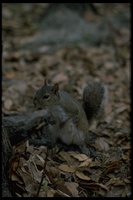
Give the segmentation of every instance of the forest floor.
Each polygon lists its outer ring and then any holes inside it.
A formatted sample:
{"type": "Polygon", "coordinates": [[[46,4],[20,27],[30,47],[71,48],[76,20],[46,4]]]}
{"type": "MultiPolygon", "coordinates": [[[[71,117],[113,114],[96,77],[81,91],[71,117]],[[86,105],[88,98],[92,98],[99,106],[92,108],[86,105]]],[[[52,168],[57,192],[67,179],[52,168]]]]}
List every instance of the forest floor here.
{"type": "MultiPolygon", "coordinates": [[[[45,3],[27,4],[23,3],[19,4],[9,3],[2,4],[2,40],[3,44],[2,63],[2,115],[24,114],[36,110],[33,104],[33,98],[36,90],[41,87],[46,77],[53,83],[59,83],[60,88],[70,93],[82,103],[82,92],[87,81],[91,79],[103,82],[107,85],[108,91],[107,113],[102,125],[97,127],[95,134],[98,136],[93,145],[96,151],[100,153],[96,158],[90,158],[85,155],[78,152],[68,151],[64,151],[56,147],[47,155],[47,147],[32,147],[25,143],[20,145],[19,149],[23,149],[26,144],[29,155],[29,161],[21,155],[19,161],[11,162],[11,166],[9,171],[11,182],[15,187],[11,187],[16,196],[36,196],[38,189],[38,182],[40,183],[42,176],[42,171],[46,173],[38,196],[59,196],[96,197],[127,197],[131,196],[131,173],[130,169],[131,155],[131,124],[130,120],[131,106],[131,93],[130,88],[131,84],[130,49],[130,4],[122,3],[95,4],[100,14],[100,15],[95,14],[92,10],[88,10],[82,15],[66,8],[60,7],[46,16],[45,11],[49,5],[45,3]],[[34,175],[34,182],[31,181],[31,174],[34,175]],[[26,173],[24,166],[28,166],[26,173]]],[[[15,155],[17,150],[13,150],[15,155]]]]}

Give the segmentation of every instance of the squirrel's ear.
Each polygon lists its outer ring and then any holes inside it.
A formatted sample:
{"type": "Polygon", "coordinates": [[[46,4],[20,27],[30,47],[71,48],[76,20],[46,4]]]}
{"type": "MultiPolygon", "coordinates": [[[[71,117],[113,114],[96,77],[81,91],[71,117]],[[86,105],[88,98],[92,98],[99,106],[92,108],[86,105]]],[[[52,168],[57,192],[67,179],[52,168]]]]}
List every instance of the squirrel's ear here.
{"type": "Polygon", "coordinates": [[[49,85],[48,80],[48,78],[46,78],[44,82],[44,86],[48,86],[49,85]]]}
{"type": "Polygon", "coordinates": [[[59,84],[55,83],[57,84],[54,84],[53,88],[52,86],[52,91],[56,94],[58,92],[59,88],[59,84]]]}

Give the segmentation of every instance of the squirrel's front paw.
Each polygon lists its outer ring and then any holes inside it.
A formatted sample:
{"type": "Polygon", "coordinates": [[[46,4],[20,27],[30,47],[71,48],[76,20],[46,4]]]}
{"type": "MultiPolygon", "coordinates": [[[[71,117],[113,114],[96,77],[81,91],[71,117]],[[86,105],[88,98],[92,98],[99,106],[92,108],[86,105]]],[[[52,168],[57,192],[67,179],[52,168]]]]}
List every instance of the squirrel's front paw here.
{"type": "Polygon", "coordinates": [[[56,120],[51,120],[50,119],[49,124],[53,125],[56,124],[56,120]]]}
{"type": "Polygon", "coordinates": [[[56,124],[56,120],[52,119],[51,117],[47,117],[46,119],[45,117],[45,121],[46,125],[51,124],[52,125],[56,124]]]}

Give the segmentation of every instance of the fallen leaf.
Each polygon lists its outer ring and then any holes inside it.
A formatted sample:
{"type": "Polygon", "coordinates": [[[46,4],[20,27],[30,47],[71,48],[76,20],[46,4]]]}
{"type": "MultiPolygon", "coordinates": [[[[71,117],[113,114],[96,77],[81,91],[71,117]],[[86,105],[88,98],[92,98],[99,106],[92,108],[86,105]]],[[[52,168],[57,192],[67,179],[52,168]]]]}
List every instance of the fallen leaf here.
{"type": "Polygon", "coordinates": [[[126,184],[120,181],[116,181],[114,184],[114,186],[124,186],[126,184]]]}
{"type": "Polygon", "coordinates": [[[107,186],[101,183],[95,183],[95,185],[97,185],[104,189],[108,191],[109,190],[107,186]]]}
{"type": "Polygon", "coordinates": [[[59,169],[65,172],[75,172],[76,171],[76,167],[72,166],[69,166],[65,164],[61,164],[59,167],[59,169]]]}
{"type": "Polygon", "coordinates": [[[27,184],[25,188],[27,192],[31,194],[31,195],[35,193],[35,190],[36,192],[38,188],[38,184],[37,183],[32,181],[32,178],[31,181],[27,184]]]}
{"type": "Polygon", "coordinates": [[[14,154],[17,153],[21,153],[25,152],[25,151],[29,146],[29,141],[27,140],[25,141],[23,141],[18,144],[14,146],[13,145],[14,154]]]}
{"type": "Polygon", "coordinates": [[[108,151],[110,147],[109,148],[109,144],[108,144],[106,139],[103,137],[97,137],[96,141],[95,139],[95,144],[94,145],[96,148],[97,149],[101,151],[101,150],[108,151]]]}
{"type": "Polygon", "coordinates": [[[123,192],[123,189],[119,189],[115,192],[115,196],[120,197],[123,192]]]}
{"type": "Polygon", "coordinates": [[[54,75],[53,81],[54,83],[58,83],[66,81],[67,83],[68,79],[68,76],[62,73],[57,74],[55,77],[54,75]]]}
{"type": "Polygon", "coordinates": [[[95,170],[90,176],[93,181],[98,182],[100,178],[100,176],[102,172],[101,170],[95,170]]]}
{"type": "Polygon", "coordinates": [[[60,173],[59,169],[53,166],[48,166],[50,167],[46,167],[46,171],[47,169],[46,174],[51,182],[54,182],[56,178],[56,181],[59,177],[60,173]]]}
{"type": "Polygon", "coordinates": [[[82,172],[80,171],[76,171],[76,173],[75,173],[77,177],[83,180],[90,180],[91,178],[87,176],[82,172]]]}
{"type": "Polygon", "coordinates": [[[129,109],[129,105],[125,105],[125,106],[120,107],[115,110],[116,113],[119,114],[123,112],[128,109],[129,109]]]}
{"type": "Polygon", "coordinates": [[[69,152],[68,152],[63,151],[59,152],[59,154],[63,159],[65,161],[70,165],[74,165],[75,163],[75,159],[71,157],[71,156],[69,152]]]}
{"type": "Polygon", "coordinates": [[[35,155],[34,157],[36,165],[42,167],[43,168],[44,167],[44,163],[45,161],[40,155],[36,154],[35,155]]]}
{"type": "Polygon", "coordinates": [[[28,160],[27,164],[28,162],[27,168],[28,166],[31,177],[33,177],[33,178],[38,184],[41,180],[42,176],[42,171],[38,170],[38,169],[35,162],[30,160],[28,160]]]}
{"type": "Polygon", "coordinates": [[[13,104],[13,101],[10,99],[6,99],[4,102],[4,106],[6,110],[10,110],[13,104]]]}
{"type": "Polygon", "coordinates": [[[51,188],[48,190],[47,197],[54,197],[54,195],[56,192],[57,191],[51,188]]]}
{"type": "Polygon", "coordinates": [[[7,71],[9,72],[5,72],[5,75],[7,79],[12,79],[16,77],[16,73],[15,73],[12,71],[7,71]]]}
{"type": "Polygon", "coordinates": [[[19,176],[15,173],[13,173],[10,178],[13,182],[14,181],[18,182],[22,184],[24,182],[21,182],[21,180],[20,176],[19,176]]]}
{"type": "Polygon", "coordinates": [[[91,162],[92,164],[92,160],[93,159],[89,158],[88,159],[80,163],[81,164],[77,167],[85,167],[90,166],[91,162]]]}
{"type": "Polygon", "coordinates": [[[18,163],[17,161],[13,163],[12,167],[13,171],[17,171],[18,165],[19,167],[19,161],[18,163]]]}
{"type": "Polygon", "coordinates": [[[86,154],[81,154],[74,152],[69,152],[71,156],[72,156],[80,161],[84,161],[88,159],[88,156],[84,155],[86,154]]]}
{"type": "Polygon", "coordinates": [[[73,197],[79,197],[77,187],[78,189],[79,184],[78,183],[70,182],[65,182],[65,186],[69,189],[73,197]]]}
{"type": "Polygon", "coordinates": [[[58,185],[57,183],[57,188],[56,186],[57,190],[59,190],[65,194],[68,194],[66,195],[72,196],[71,192],[67,186],[66,187],[65,182],[61,181],[58,185]]]}
{"type": "Polygon", "coordinates": [[[29,184],[33,183],[33,179],[29,173],[27,172],[22,171],[20,168],[17,170],[18,173],[21,177],[22,178],[25,185],[26,188],[29,184]]]}

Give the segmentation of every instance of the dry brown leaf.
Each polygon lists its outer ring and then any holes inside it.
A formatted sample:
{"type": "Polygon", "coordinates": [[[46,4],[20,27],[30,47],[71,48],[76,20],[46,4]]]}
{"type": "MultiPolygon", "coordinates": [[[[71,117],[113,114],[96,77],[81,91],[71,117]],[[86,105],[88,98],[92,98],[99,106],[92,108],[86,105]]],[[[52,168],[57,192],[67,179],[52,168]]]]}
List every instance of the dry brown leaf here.
{"type": "Polygon", "coordinates": [[[108,174],[112,172],[115,172],[113,171],[119,168],[119,165],[113,165],[111,166],[107,166],[106,170],[104,172],[103,170],[102,177],[103,177],[108,174]]]}
{"type": "Polygon", "coordinates": [[[28,141],[23,141],[20,143],[14,146],[13,147],[14,154],[17,153],[24,153],[25,151],[25,149],[26,151],[29,146],[29,141],[27,140],[28,141]]]}
{"type": "Polygon", "coordinates": [[[26,159],[24,157],[20,156],[19,161],[19,167],[23,166],[23,165],[26,161],[26,159]]]}
{"type": "Polygon", "coordinates": [[[93,181],[98,182],[100,178],[100,176],[102,172],[101,170],[94,170],[94,172],[92,172],[92,174],[90,176],[93,181]]]}
{"type": "Polygon", "coordinates": [[[123,105],[123,106],[116,109],[115,111],[118,115],[119,114],[123,112],[128,109],[129,109],[129,105],[123,105]]]}
{"type": "Polygon", "coordinates": [[[57,191],[51,188],[48,190],[47,197],[54,197],[54,195],[56,192],[57,191]]]}
{"type": "MultiPolygon", "coordinates": [[[[75,152],[70,152],[72,151],[67,152],[61,151],[60,153],[59,151],[59,155],[63,158],[63,160],[67,161],[68,165],[78,167],[80,163],[79,159],[83,159],[83,156],[82,158],[79,156],[81,158],[77,159],[76,156],[78,157],[78,155],[80,155],[79,153],[75,152]],[[74,156],[75,154],[75,158],[74,156]]],[[[84,155],[84,154],[80,154],[82,155],[84,155]]],[[[86,155],[85,156],[88,158],[86,155]]]]}
{"type": "Polygon", "coordinates": [[[101,197],[105,197],[106,191],[100,188],[98,191],[98,195],[99,193],[101,197]]]}
{"type": "Polygon", "coordinates": [[[66,195],[72,196],[71,192],[67,186],[66,187],[65,182],[61,181],[62,182],[58,183],[56,189],[59,190],[65,194],[63,195],[67,194],[66,195]]]}
{"type": "MultiPolygon", "coordinates": [[[[51,156],[52,156],[58,153],[59,151],[59,147],[58,146],[54,146],[51,150],[50,148],[48,152],[50,157],[51,156]]],[[[46,147],[45,146],[45,148],[46,148],[46,147]]]]}
{"type": "Polygon", "coordinates": [[[17,171],[18,165],[19,167],[19,162],[14,162],[12,166],[13,171],[17,171]]]}
{"type": "Polygon", "coordinates": [[[10,110],[13,104],[13,101],[10,99],[6,99],[4,102],[4,106],[6,110],[10,110]]]}
{"type": "Polygon", "coordinates": [[[31,178],[32,176],[34,180],[38,183],[41,181],[42,173],[42,171],[38,170],[36,165],[37,164],[32,161],[30,160],[29,159],[27,167],[29,168],[29,172],[31,176],[31,178]]]}
{"type": "Polygon", "coordinates": [[[87,176],[82,172],[80,171],[76,171],[76,173],[75,173],[77,177],[83,180],[90,180],[91,178],[87,176]]]}
{"type": "Polygon", "coordinates": [[[38,184],[37,183],[32,181],[32,180],[31,178],[31,182],[27,184],[25,188],[27,192],[31,194],[31,197],[34,193],[35,195],[38,188],[38,184]]]}
{"type": "Polygon", "coordinates": [[[129,160],[129,155],[123,154],[122,155],[123,160],[129,160]]]}
{"type": "Polygon", "coordinates": [[[50,166],[46,166],[46,176],[49,183],[53,183],[57,181],[57,179],[58,181],[60,177],[60,173],[59,169],[55,168],[57,167],[50,166]]]}
{"type": "Polygon", "coordinates": [[[9,79],[17,78],[16,77],[16,73],[13,72],[15,71],[7,71],[9,72],[5,72],[5,76],[9,79]]]}
{"type": "Polygon", "coordinates": [[[20,173],[21,170],[22,172],[23,173],[27,173],[29,176],[29,168],[27,162],[25,163],[21,166],[19,167],[17,171],[20,176],[21,171],[20,173]]]}
{"type": "Polygon", "coordinates": [[[44,167],[44,163],[45,161],[40,155],[36,154],[35,154],[34,158],[36,165],[37,165],[43,168],[44,167]]]}
{"type": "Polygon", "coordinates": [[[79,184],[78,183],[70,182],[65,182],[65,186],[69,189],[73,197],[79,197],[77,187],[78,189],[79,184]]]}
{"type": "Polygon", "coordinates": [[[16,172],[19,164],[19,161],[16,161],[16,159],[12,161],[10,161],[10,166],[8,174],[9,172],[9,178],[11,179],[13,173],[16,172]]]}
{"type": "Polygon", "coordinates": [[[49,167],[49,172],[50,170],[51,175],[53,178],[57,177],[58,179],[59,174],[59,170],[55,167],[49,167]]]}
{"type": "Polygon", "coordinates": [[[131,183],[131,181],[129,179],[125,178],[124,181],[126,183],[131,183]]]}
{"type": "Polygon", "coordinates": [[[115,196],[120,197],[121,197],[122,192],[123,194],[123,189],[119,189],[119,187],[115,192],[115,196]]]}
{"type": "Polygon", "coordinates": [[[67,83],[68,79],[68,76],[62,73],[60,73],[55,76],[54,77],[52,81],[55,83],[65,82],[66,81],[67,83]]]}
{"type": "Polygon", "coordinates": [[[17,193],[15,193],[17,197],[21,197],[23,196],[17,193]]]}
{"type": "Polygon", "coordinates": [[[27,143],[27,147],[26,152],[30,153],[31,155],[34,151],[34,146],[33,145],[29,145],[29,147],[27,143]]]}
{"type": "Polygon", "coordinates": [[[101,183],[87,183],[88,186],[91,186],[91,188],[95,188],[95,187],[99,186],[107,191],[110,189],[105,185],[101,183]]]}
{"type": "MultiPolygon", "coordinates": [[[[59,189],[57,189],[55,195],[55,197],[72,197],[69,195],[65,193],[67,192],[63,192],[59,189]]],[[[68,189],[67,193],[69,191],[68,189]]]]}
{"type": "Polygon", "coordinates": [[[25,186],[29,184],[33,181],[30,174],[29,175],[29,171],[28,173],[24,168],[18,168],[17,173],[18,171],[18,173],[21,177],[22,178],[25,185],[25,186]],[[24,170],[23,171],[23,169],[24,169],[24,170]]]}
{"type": "Polygon", "coordinates": [[[69,152],[62,151],[60,152],[59,153],[59,154],[63,159],[65,161],[70,165],[74,165],[76,160],[73,158],[71,156],[69,152]]]}
{"type": "Polygon", "coordinates": [[[126,184],[120,181],[116,181],[114,184],[114,186],[124,186],[126,184]]]}
{"type": "Polygon", "coordinates": [[[58,168],[63,171],[66,172],[75,172],[76,171],[76,167],[67,165],[65,164],[60,164],[58,168]]]}
{"type": "MultiPolygon", "coordinates": [[[[105,184],[107,187],[114,184],[116,182],[116,180],[114,180],[114,176],[113,175],[111,175],[112,178],[105,184]],[[113,176],[113,177],[112,176],[113,176]]],[[[107,176],[110,177],[110,175],[107,176]]]]}
{"type": "Polygon", "coordinates": [[[94,145],[96,148],[97,149],[101,151],[101,150],[108,151],[110,147],[109,148],[109,144],[108,144],[106,139],[103,137],[99,137],[95,140],[95,144],[94,145]]]}
{"type": "Polygon", "coordinates": [[[101,183],[95,183],[95,184],[108,191],[109,190],[107,186],[101,183]]]}
{"type": "Polygon", "coordinates": [[[130,150],[131,148],[131,146],[125,146],[121,148],[124,150],[130,150]]]}
{"type": "Polygon", "coordinates": [[[71,156],[72,156],[80,161],[84,161],[88,159],[88,156],[84,155],[86,154],[81,154],[74,152],[69,152],[71,156]]]}
{"type": "Polygon", "coordinates": [[[10,178],[12,181],[15,181],[20,183],[21,184],[24,182],[21,182],[21,180],[20,176],[19,176],[15,173],[13,173],[10,178]]]}
{"type": "Polygon", "coordinates": [[[90,166],[91,162],[92,164],[92,160],[93,159],[89,158],[88,159],[82,162],[77,166],[80,167],[85,167],[90,166]]]}

